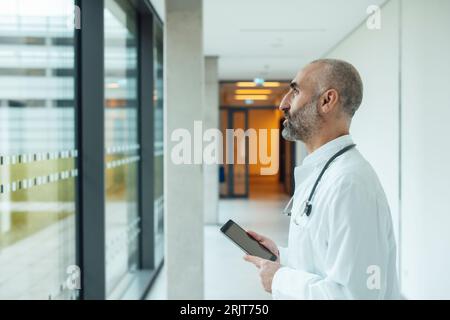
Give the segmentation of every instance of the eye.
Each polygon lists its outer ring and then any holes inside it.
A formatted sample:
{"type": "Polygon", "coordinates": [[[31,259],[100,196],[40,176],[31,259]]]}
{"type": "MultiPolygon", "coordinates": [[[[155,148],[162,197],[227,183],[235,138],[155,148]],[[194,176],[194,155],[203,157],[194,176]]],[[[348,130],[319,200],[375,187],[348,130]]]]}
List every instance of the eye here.
{"type": "Polygon", "coordinates": [[[293,88],[292,90],[293,94],[293,96],[296,96],[299,92],[297,88],[293,88]]]}

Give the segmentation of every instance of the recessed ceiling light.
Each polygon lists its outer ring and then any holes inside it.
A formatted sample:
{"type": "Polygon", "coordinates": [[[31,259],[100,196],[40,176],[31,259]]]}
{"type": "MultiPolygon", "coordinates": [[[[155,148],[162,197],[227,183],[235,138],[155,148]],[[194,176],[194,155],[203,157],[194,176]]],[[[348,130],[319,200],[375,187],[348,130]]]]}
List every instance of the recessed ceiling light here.
{"type": "Polygon", "coordinates": [[[237,89],[236,91],[235,89],[235,94],[240,95],[246,95],[251,94],[249,95],[256,94],[256,95],[259,94],[268,95],[272,93],[272,90],[268,89],[237,89]]]}
{"type": "MultiPolygon", "coordinates": [[[[238,87],[257,87],[257,85],[253,82],[237,82],[236,85],[238,87]]],[[[280,82],[264,82],[262,86],[265,87],[279,87],[281,86],[280,82]]]]}
{"type": "Polygon", "coordinates": [[[279,87],[281,86],[280,82],[265,82],[263,86],[266,87],[279,87]]]}
{"type": "Polygon", "coordinates": [[[253,82],[238,82],[237,81],[236,86],[241,87],[256,87],[256,84],[253,82]]]}
{"type": "Polygon", "coordinates": [[[248,100],[257,100],[259,101],[264,100],[268,100],[268,95],[235,95],[235,100],[243,101],[248,100]]]}

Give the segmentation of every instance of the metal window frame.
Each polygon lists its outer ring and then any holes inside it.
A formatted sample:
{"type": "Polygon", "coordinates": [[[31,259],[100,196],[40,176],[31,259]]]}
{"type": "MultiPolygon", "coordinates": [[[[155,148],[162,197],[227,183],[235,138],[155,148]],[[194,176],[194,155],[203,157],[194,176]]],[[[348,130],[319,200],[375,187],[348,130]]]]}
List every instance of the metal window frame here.
{"type": "MultiPolygon", "coordinates": [[[[153,265],[155,269],[160,269],[159,267],[161,266],[164,260],[164,238],[162,242],[157,242],[156,239],[159,235],[160,212],[156,212],[154,211],[152,216],[153,222],[152,231],[154,255],[153,258],[153,265]],[[160,254],[162,248],[162,256],[160,254]],[[159,254],[155,255],[157,251],[159,254]]],[[[164,45],[164,26],[162,22],[154,15],[153,26],[153,34],[152,32],[153,47],[154,53],[157,49],[157,45],[156,41],[158,29],[162,32],[162,40],[164,45]]],[[[157,181],[153,178],[153,188],[152,192],[153,198],[153,203],[160,199],[154,193],[156,187],[155,182],[157,181]]],[[[153,162],[152,166],[153,170],[153,177],[157,176],[156,175],[155,170],[156,170],[155,163],[155,159],[161,155],[153,154],[153,162]]],[[[153,84],[151,88],[156,89],[156,82],[157,72],[153,72],[153,84]]],[[[155,114],[157,109],[155,104],[152,109],[153,114],[152,123],[155,124],[155,114]]],[[[155,136],[153,136],[152,144],[154,147],[155,140],[155,136]]],[[[162,194],[163,202],[164,207],[164,190],[162,190],[162,194]]],[[[164,46],[162,47],[163,53],[162,57],[164,61],[164,46]]],[[[156,63],[155,56],[153,56],[153,62],[156,63]]],[[[164,176],[162,181],[164,185],[164,176]]],[[[163,152],[162,158],[164,158],[164,154],[163,152]]],[[[155,207],[153,204],[153,211],[155,207]]],[[[154,68],[157,66],[154,64],[154,68]]],[[[164,123],[162,125],[164,128],[164,123]]],[[[155,134],[155,131],[152,132],[155,134]]],[[[164,189],[162,185],[162,189],[164,189]]],[[[163,150],[164,152],[164,145],[163,150]]],[[[164,234],[164,228],[163,231],[164,234]]]]}
{"type": "Polygon", "coordinates": [[[153,62],[154,58],[153,49],[153,15],[148,10],[144,10],[138,17],[138,36],[139,40],[138,49],[138,71],[139,83],[138,87],[139,107],[139,124],[138,124],[141,159],[139,166],[139,209],[141,218],[140,227],[141,231],[139,239],[139,246],[140,250],[139,265],[141,269],[149,269],[151,270],[155,268],[154,250],[144,250],[154,247],[154,222],[153,215],[154,173],[153,169],[154,165],[154,132],[153,128],[154,114],[153,90],[148,88],[153,88],[154,83],[153,79],[154,69],[153,62]]]}
{"type": "Polygon", "coordinates": [[[80,299],[87,300],[102,300],[106,298],[105,246],[105,200],[104,119],[104,0],[76,0],[75,4],[80,8],[82,14],[80,28],[75,31],[76,75],[76,111],[77,145],[79,150],[78,165],[80,173],[77,186],[77,217],[76,221],[77,247],[77,262],[81,269],[81,286],[80,299]]]}
{"type": "MultiPolygon", "coordinates": [[[[79,298],[85,300],[103,300],[107,298],[106,285],[105,212],[105,163],[104,152],[105,148],[104,75],[104,0],[75,0],[75,5],[79,7],[82,15],[80,29],[75,30],[75,60],[76,142],[79,152],[77,164],[80,173],[76,188],[76,260],[81,269],[81,289],[79,298]]],[[[141,159],[138,171],[139,212],[141,232],[139,238],[139,269],[151,272],[150,280],[140,298],[143,298],[160,269],[162,262],[156,265],[154,257],[154,247],[153,190],[154,164],[153,127],[154,112],[153,93],[153,79],[153,25],[155,21],[163,25],[161,20],[148,0],[130,0],[129,2],[137,14],[138,38],[138,135],[141,159]]]]}
{"type": "Polygon", "coordinates": [[[141,295],[144,300],[161,269],[165,259],[159,260],[155,257],[156,233],[154,205],[154,122],[155,105],[153,99],[154,77],[154,30],[155,24],[161,26],[164,32],[164,24],[149,0],[130,0],[138,13],[138,66],[139,70],[138,74],[139,80],[138,88],[139,106],[139,138],[141,157],[139,169],[139,206],[141,221],[140,225],[141,231],[139,241],[140,252],[139,263],[140,270],[150,271],[149,282],[141,295]]]}

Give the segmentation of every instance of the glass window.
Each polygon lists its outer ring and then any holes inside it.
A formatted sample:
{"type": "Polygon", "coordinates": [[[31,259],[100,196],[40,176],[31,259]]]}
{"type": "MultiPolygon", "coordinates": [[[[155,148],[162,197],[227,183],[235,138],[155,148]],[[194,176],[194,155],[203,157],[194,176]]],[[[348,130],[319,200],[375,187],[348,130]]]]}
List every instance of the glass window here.
{"type": "Polygon", "coordinates": [[[138,237],[140,230],[140,224],[138,210],[138,163],[139,165],[137,86],[137,43],[136,16],[127,1],[113,0],[106,0],[104,14],[105,22],[105,162],[106,206],[105,217],[106,239],[106,287],[108,297],[127,286],[138,266],[138,237]]]}
{"type": "Polygon", "coordinates": [[[163,96],[164,92],[163,83],[163,30],[161,25],[155,20],[154,27],[154,204],[155,246],[154,250],[155,262],[155,267],[162,261],[164,248],[163,236],[164,234],[164,222],[163,218],[164,216],[163,207],[164,203],[163,184],[163,164],[164,160],[163,153],[163,136],[164,132],[163,121],[163,96]]]}
{"type": "Polygon", "coordinates": [[[78,291],[67,287],[68,270],[76,269],[75,218],[75,187],[77,172],[76,166],[74,100],[74,33],[73,22],[74,0],[9,0],[0,2],[0,299],[74,299],[78,291]]]}

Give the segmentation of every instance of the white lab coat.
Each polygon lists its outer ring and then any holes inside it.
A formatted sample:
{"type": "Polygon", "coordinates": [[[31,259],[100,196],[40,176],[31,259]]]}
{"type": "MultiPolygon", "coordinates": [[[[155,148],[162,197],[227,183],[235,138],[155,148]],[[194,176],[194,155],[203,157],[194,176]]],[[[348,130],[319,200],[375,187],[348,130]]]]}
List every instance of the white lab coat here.
{"type": "Polygon", "coordinates": [[[272,285],[273,299],[400,299],[399,293],[396,266],[396,247],[389,206],[381,185],[376,174],[369,163],[362,156],[356,148],[352,149],[339,157],[329,166],[317,188],[313,199],[311,215],[299,218],[299,225],[294,223],[295,214],[309,195],[315,181],[325,164],[336,152],[353,143],[351,136],[347,135],[336,139],[322,146],[304,159],[302,166],[295,168],[295,191],[289,233],[288,248],[279,248],[282,267],[275,274],[272,285]]]}

